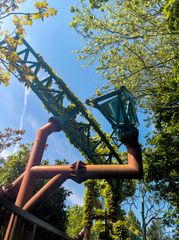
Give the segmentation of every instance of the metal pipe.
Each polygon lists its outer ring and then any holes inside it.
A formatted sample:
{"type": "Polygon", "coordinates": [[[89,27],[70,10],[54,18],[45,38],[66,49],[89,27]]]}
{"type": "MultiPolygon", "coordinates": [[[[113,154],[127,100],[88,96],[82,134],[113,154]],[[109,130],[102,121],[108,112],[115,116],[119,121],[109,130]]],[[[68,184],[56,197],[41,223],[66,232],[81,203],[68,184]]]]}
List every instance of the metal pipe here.
{"type": "Polygon", "coordinates": [[[22,180],[24,176],[25,172],[19,176],[15,181],[9,184],[3,186],[0,192],[0,196],[10,201],[14,201],[15,200],[19,190],[22,180]]]}
{"type": "Polygon", "coordinates": [[[79,161],[72,165],[64,166],[65,165],[57,166],[36,166],[32,167],[30,171],[34,178],[52,178],[34,197],[30,199],[23,209],[27,211],[32,212],[37,208],[54,192],[56,188],[62,184],[65,180],[70,178],[78,183],[80,183],[88,179],[109,179],[116,178],[114,179],[138,178],[143,178],[141,151],[138,141],[135,145],[127,145],[128,155],[128,164],[124,165],[88,165],[83,162],[79,161]]]}
{"type": "Polygon", "coordinates": [[[128,156],[128,164],[112,165],[88,165],[81,161],[78,161],[72,165],[68,165],[64,166],[65,165],[55,166],[36,166],[32,167],[30,171],[35,178],[51,178],[58,174],[64,174],[66,177],[66,179],[71,179],[79,183],[80,183],[88,179],[125,179],[142,178],[142,163],[141,154],[137,152],[141,149],[131,148],[133,149],[129,149],[128,156]]]}
{"type": "Polygon", "coordinates": [[[85,230],[85,226],[80,232],[81,233],[76,234],[74,237],[75,240],[83,240],[85,230]]]}
{"type": "MultiPolygon", "coordinates": [[[[67,179],[69,178],[73,180],[78,183],[80,183],[88,179],[126,179],[141,178],[143,177],[142,160],[141,149],[137,139],[138,139],[138,135],[134,136],[134,138],[128,137],[122,140],[125,145],[126,145],[128,153],[128,164],[120,165],[88,165],[80,161],[68,166],[39,166],[40,164],[45,145],[48,135],[55,131],[60,131],[62,128],[62,124],[57,118],[53,117],[49,119],[49,123],[42,128],[38,130],[34,145],[29,160],[25,173],[24,177],[21,177],[15,181],[17,185],[22,181],[18,196],[15,204],[20,207],[30,212],[35,210],[39,206],[67,179]],[[33,192],[36,178],[52,178],[30,201],[29,200],[33,192]]],[[[8,229],[12,229],[9,240],[11,240],[15,230],[17,223],[17,218],[16,216],[13,223],[13,215],[12,215],[8,225],[8,229]]],[[[84,240],[90,240],[90,227],[84,227],[84,240]]],[[[7,230],[6,233],[5,240],[8,238],[9,232],[10,230],[7,230]]]]}
{"type": "Polygon", "coordinates": [[[109,179],[116,178],[114,179],[138,178],[142,178],[142,163],[140,146],[137,142],[135,145],[127,145],[128,155],[128,164],[122,165],[88,165],[80,161],[77,162],[72,165],[64,166],[65,165],[59,166],[34,166],[29,170],[31,179],[43,178],[45,179],[49,178],[53,178],[32,198],[28,202],[23,209],[32,212],[44,202],[56,189],[58,187],[67,179],[71,179],[79,183],[83,182],[87,179],[109,179]]]}
{"type": "Polygon", "coordinates": [[[35,166],[30,169],[31,175],[32,175],[36,178],[43,179],[49,179],[53,177],[58,174],[63,174],[67,177],[65,178],[68,179],[70,178],[70,170],[72,166],[73,165],[57,165],[53,166],[35,166]]]}
{"type": "Polygon", "coordinates": [[[91,234],[91,226],[85,226],[84,231],[84,240],[90,240],[91,234]]]}
{"type": "Polygon", "coordinates": [[[67,178],[63,175],[61,174],[59,174],[55,176],[40,189],[25,205],[23,208],[25,210],[31,213],[32,213],[44,202],[50,197],[57,188],[65,182],[67,178]]]}
{"type": "MultiPolygon", "coordinates": [[[[139,169],[129,164],[124,164],[126,165],[86,165],[84,169],[83,170],[79,169],[77,170],[76,174],[71,174],[71,166],[73,165],[65,166],[43,166],[33,167],[31,168],[31,172],[34,177],[37,177],[45,179],[53,177],[58,174],[65,174],[69,180],[70,179],[71,179],[77,182],[76,179],[77,175],[80,175],[80,183],[88,179],[130,179],[136,177],[141,177],[139,173],[139,169]]],[[[80,163],[78,162],[82,163],[82,161],[78,161],[74,164],[80,163]]]]}
{"type": "MultiPolygon", "coordinates": [[[[32,174],[30,172],[31,167],[33,166],[40,165],[47,138],[52,132],[61,131],[63,127],[62,124],[59,119],[55,117],[51,117],[49,120],[48,124],[38,130],[33,147],[28,163],[26,169],[25,174],[22,181],[18,195],[16,200],[15,205],[22,208],[25,204],[31,197],[34,189],[35,181],[36,180],[32,174]]],[[[4,240],[12,240],[14,235],[18,220],[18,217],[13,218],[13,214],[12,214],[8,225],[4,240]]]]}
{"type": "MultiPolygon", "coordinates": [[[[128,164],[124,165],[87,165],[80,161],[72,165],[64,166],[35,166],[31,167],[30,171],[31,175],[35,179],[39,178],[48,179],[53,177],[58,174],[65,174],[66,179],[70,178],[79,183],[88,179],[94,179],[99,178],[97,179],[124,178],[142,178],[143,176],[142,162],[141,151],[139,143],[135,141],[135,144],[126,144],[127,149],[128,153],[128,164]],[[81,177],[78,180],[77,177],[81,177]]],[[[7,199],[14,198],[17,193],[22,180],[24,176],[24,172],[22,175],[11,184],[5,185],[2,189],[0,195],[5,197],[7,199]]]]}
{"type": "Polygon", "coordinates": [[[22,182],[17,198],[15,204],[19,207],[23,208],[23,207],[30,198],[32,196],[34,188],[35,183],[35,179],[30,173],[30,171],[31,167],[35,166],[40,165],[40,164],[45,147],[46,142],[47,138],[52,132],[59,131],[62,129],[62,125],[59,119],[55,118],[56,117],[51,117],[49,120],[48,124],[38,130],[35,140],[30,157],[26,168],[25,175],[22,182]]]}

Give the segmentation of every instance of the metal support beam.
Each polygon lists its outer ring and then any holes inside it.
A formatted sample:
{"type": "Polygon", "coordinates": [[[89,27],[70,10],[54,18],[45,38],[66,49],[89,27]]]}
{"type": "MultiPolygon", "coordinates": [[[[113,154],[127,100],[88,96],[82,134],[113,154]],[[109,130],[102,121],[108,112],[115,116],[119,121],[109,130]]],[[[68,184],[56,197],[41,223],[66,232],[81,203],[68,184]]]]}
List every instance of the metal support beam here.
{"type": "MultiPolygon", "coordinates": [[[[58,118],[52,117],[49,120],[48,124],[45,125],[45,126],[38,130],[34,144],[26,169],[20,188],[15,204],[17,206],[21,208],[22,208],[31,197],[34,189],[35,181],[36,180],[30,172],[30,169],[34,166],[40,165],[47,138],[51,133],[57,131],[61,131],[62,127],[63,127],[61,123],[58,118]]],[[[14,235],[15,230],[18,222],[18,217],[16,216],[12,213],[10,219],[5,236],[4,240],[12,240],[14,235]]],[[[18,180],[16,185],[20,183],[18,180]]]]}
{"type": "MultiPolygon", "coordinates": [[[[94,164],[100,164],[104,163],[108,159],[115,158],[118,162],[122,163],[120,158],[118,152],[114,146],[116,144],[117,148],[119,147],[119,143],[117,145],[115,140],[111,145],[108,135],[101,130],[98,123],[94,117],[90,115],[88,111],[85,107],[83,103],[77,98],[60,77],[58,77],[47,63],[43,59],[40,55],[36,53],[28,43],[23,38],[22,40],[23,44],[21,45],[19,50],[18,44],[14,51],[17,51],[19,58],[19,60],[16,66],[18,74],[21,74],[24,66],[31,68],[31,73],[35,78],[34,80],[30,80],[29,85],[32,90],[43,103],[48,111],[49,111],[61,121],[63,125],[63,130],[70,141],[78,150],[82,151],[85,156],[94,164]],[[40,71],[45,71],[45,75],[44,79],[39,79],[41,78],[40,71]],[[81,128],[83,128],[84,124],[88,125],[88,129],[85,131],[81,131],[81,128]],[[99,150],[103,145],[105,154],[101,155],[99,150]],[[99,140],[100,144],[96,145],[93,139],[97,137],[99,140]],[[80,123],[77,117],[78,114],[80,114],[80,123]],[[66,98],[65,105],[63,103],[63,98],[66,98]]],[[[7,41],[1,41],[0,46],[3,48],[8,49],[7,41]]],[[[18,36],[15,37],[17,40],[18,36]]]]}
{"type": "MultiPolygon", "coordinates": [[[[110,165],[88,165],[82,161],[78,161],[72,165],[52,166],[40,166],[42,156],[45,146],[48,135],[55,131],[60,131],[62,128],[62,124],[57,118],[53,117],[49,119],[49,123],[45,125],[45,126],[38,130],[37,134],[31,154],[26,169],[25,174],[21,175],[14,183],[12,188],[10,188],[10,192],[14,191],[14,189],[18,189],[21,181],[22,181],[20,189],[18,194],[17,199],[15,204],[20,207],[27,211],[32,212],[37,208],[67,179],[71,179],[78,183],[80,183],[88,179],[139,179],[143,178],[142,158],[140,146],[138,142],[138,134],[135,133],[131,136],[126,136],[120,139],[126,146],[128,153],[128,164],[110,165]],[[52,178],[36,195],[31,198],[33,192],[35,180],[39,178],[52,178]]],[[[4,240],[12,240],[18,221],[18,217],[13,215],[12,213],[9,223],[4,240]]],[[[84,240],[90,240],[90,230],[87,226],[84,231],[84,240]]]]}

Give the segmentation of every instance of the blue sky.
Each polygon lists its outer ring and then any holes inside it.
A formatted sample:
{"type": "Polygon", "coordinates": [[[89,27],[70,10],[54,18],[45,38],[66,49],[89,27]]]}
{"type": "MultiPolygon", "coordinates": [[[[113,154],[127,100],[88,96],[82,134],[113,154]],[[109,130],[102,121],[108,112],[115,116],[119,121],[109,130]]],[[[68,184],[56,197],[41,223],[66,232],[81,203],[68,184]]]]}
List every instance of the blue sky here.
{"type": "MultiPolygon", "coordinates": [[[[69,10],[74,1],[70,0],[66,1],[61,1],[51,0],[49,5],[58,10],[57,16],[45,19],[44,22],[36,20],[31,27],[26,27],[26,40],[37,53],[38,51],[44,59],[66,83],[71,91],[83,102],[88,98],[95,94],[95,87],[99,84],[98,81],[92,81],[100,76],[96,74],[94,65],[87,68],[81,68],[82,62],[77,62],[77,56],[72,54],[72,50],[81,49],[80,38],[73,29],[68,26],[72,16],[69,10]]],[[[38,129],[46,124],[51,116],[42,106],[41,102],[35,94],[30,90],[26,91],[23,84],[18,82],[18,80],[12,77],[10,82],[10,86],[6,87],[1,84],[0,87],[0,94],[1,98],[0,105],[1,112],[0,123],[0,132],[6,127],[14,129],[24,129],[26,132],[21,142],[28,143],[34,142],[38,129]]],[[[49,159],[52,165],[56,159],[67,159],[71,164],[79,160],[86,161],[81,155],[69,142],[62,131],[59,133],[54,133],[48,137],[48,150],[44,152],[43,159],[49,159]]],[[[73,194],[68,198],[67,203],[71,205],[76,204],[83,205],[84,189],[83,184],[80,185],[68,179],[63,185],[65,187],[73,191],[73,194]]],[[[108,126],[105,119],[94,109],[87,107],[95,116],[100,124],[109,132],[111,131],[110,126],[108,126]]],[[[143,137],[147,132],[143,120],[143,114],[139,116],[140,125],[139,128],[140,133],[139,142],[143,143],[144,139],[143,137]]],[[[28,1],[22,6],[21,11],[28,12],[34,11],[33,4],[35,1],[28,1]]],[[[3,24],[2,29],[3,30],[7,29],[12,30],[12,24],[10,19],[6,19],[3,24]]],[[[2,152],[2,156],[6,156],[13,153],[15,148],[2,152]]]]}

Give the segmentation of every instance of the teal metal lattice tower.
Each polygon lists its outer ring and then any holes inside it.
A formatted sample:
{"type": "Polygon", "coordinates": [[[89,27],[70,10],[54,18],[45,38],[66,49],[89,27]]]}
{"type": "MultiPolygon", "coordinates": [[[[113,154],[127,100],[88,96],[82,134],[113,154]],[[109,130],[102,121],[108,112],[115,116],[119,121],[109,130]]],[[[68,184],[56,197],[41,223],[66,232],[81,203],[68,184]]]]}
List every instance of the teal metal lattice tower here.
{"type": "MultiPolygon", "coordinates": [[[[35,79],[29,81],[29,86],[32,90],[38,97],[43,103],[46,110],[50,112],[56,117],[63,123],[63,130],[69,140],[85,157],[90,162],[94,164],[100,164],[107,163],[114,157],[121,165],[122,162],[119,156],[116,146],[118,147],[120,143],[111,143],[111,139],[109,137],[106,133],[102,131],[99,124],[93,116],[89,112],[81,101],[77,98],[60,77],[57,76],[54,71],[43,59],[39,54],[35,52],[29,44],[23,39],[22,40],[23,44],[14,48],[14,51],[17,51],[19,58],[19,60],[16,65],[17,71],[19,74],[23,74],[23,66],[29,67],[31,70],[31,75],[35,77],[35,79]]],[[[8,48],[6,41],[2,41],[0,44],[2,48],[8,48]]],[[[17,35],[15,38],[18,39],[17,35]]]]}
{"type": "Polygon", "coordinates": [[[136,128],[139,124],[139,122],[136,114],[134,97],[128,91],[125,86],[121,86],[119,90],[113,91],[112,92],[97,98],[93,99],[88,99],[86,100],[86,104],[96,108],[101,112],[111,125],[114,130],[113,131],[118,138],[131,134],[136,131],[138,130],[136,128]]]}

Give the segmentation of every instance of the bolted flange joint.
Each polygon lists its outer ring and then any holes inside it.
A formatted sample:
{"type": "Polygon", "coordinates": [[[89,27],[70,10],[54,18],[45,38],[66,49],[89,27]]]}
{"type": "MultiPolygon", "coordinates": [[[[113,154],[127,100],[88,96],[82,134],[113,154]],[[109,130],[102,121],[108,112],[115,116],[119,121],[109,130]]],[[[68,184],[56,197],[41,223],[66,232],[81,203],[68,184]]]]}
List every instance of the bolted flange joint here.
{"type": "Polygon", "coordinates": [[[87,164],[79,160],[80,161],[78,161],[71,165],[70,170],[70,175],[72,180],[78,183],[82,183],[83,181],[87,180],[86,176],[85,172],[86,174],[86,168],[87,164]]]}
{"type": "Polygon", "coordinates": [[[48,122],[52,122],[57,124],[57,127],[55,131],[53,132],[58,132],[62,130],[63,128],[62,122],[56,117],[53,116],[49,118],[48,122]]]}

